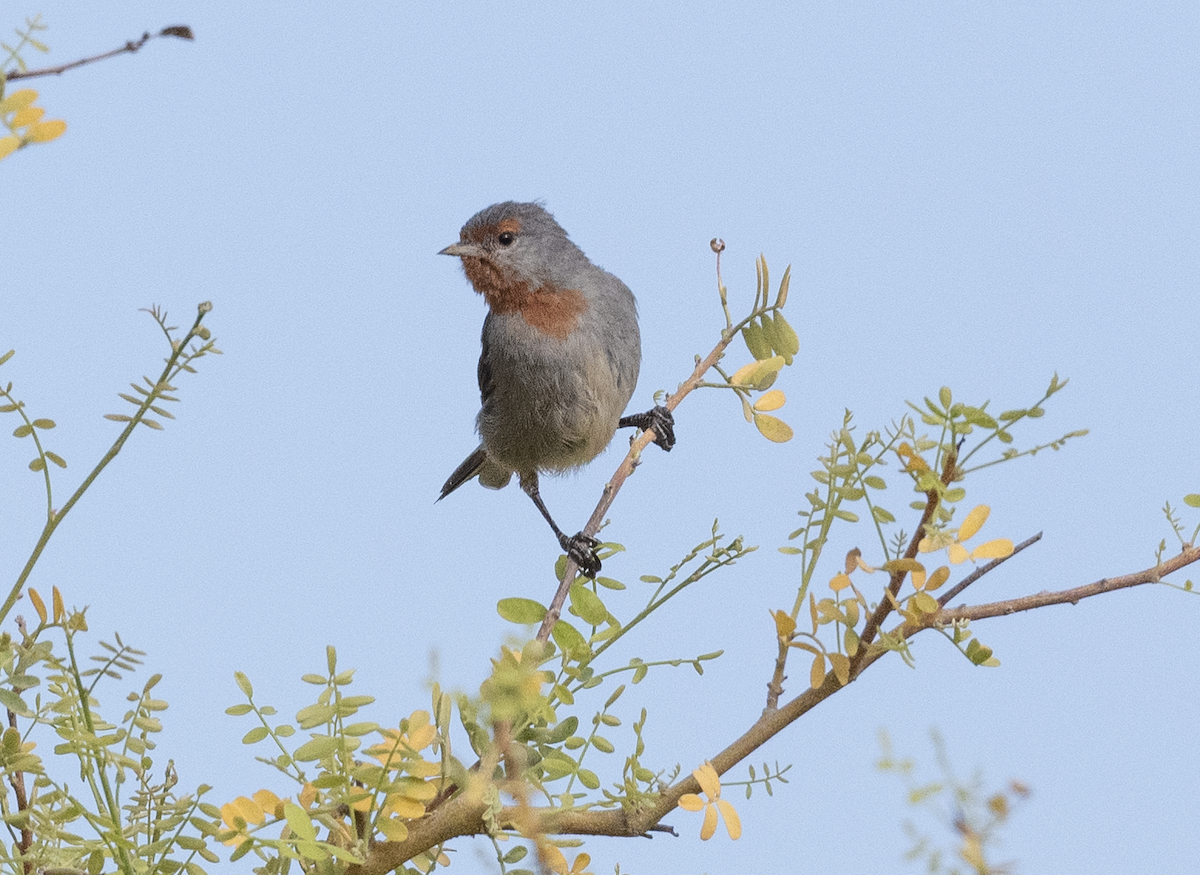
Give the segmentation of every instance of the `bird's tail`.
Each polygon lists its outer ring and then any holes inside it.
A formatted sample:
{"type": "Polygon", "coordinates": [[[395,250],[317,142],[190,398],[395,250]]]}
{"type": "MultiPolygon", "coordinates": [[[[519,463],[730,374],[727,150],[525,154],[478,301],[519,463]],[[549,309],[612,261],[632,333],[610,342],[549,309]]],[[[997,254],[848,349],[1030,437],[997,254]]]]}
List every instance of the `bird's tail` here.
{"type": "Polygon", "coordinates": [[[482,444],[455,469],[442,488],[438,501],[445,497],[471,479],[478,476],[482,485],[494,489],[501,489],[509,482],[512,473],[497,466],[488,456],[482,444]]]}

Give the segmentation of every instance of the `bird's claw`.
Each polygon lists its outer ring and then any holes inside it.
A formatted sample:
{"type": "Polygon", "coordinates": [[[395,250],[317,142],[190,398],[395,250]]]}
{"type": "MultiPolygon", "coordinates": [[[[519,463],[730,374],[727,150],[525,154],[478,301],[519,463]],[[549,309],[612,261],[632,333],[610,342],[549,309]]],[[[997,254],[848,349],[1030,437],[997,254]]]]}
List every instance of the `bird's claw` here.
{"type": "Polygon", "coordinates": [[[655,432],[655,443],[665,451],[669,452],[674,446],[676,441],[674,430],[674,421],[672,412],[666,407],[660,405],[651,409],[646,415],[650,422],[650,426],[655,432]]]}
{"type": "Polygon", "coordinates": [[[600,542],[596,539],[581,532],[571,537],[560,536],[560,545],[570,559],[576,563],[582,573],[587,577],[594,579],[601,569],[601,561],[596,552],[600,542]]]}
{"type": "Polygon", "coordinates": [[[619,427],[635,427],[645,431],[653,430],[655,435],[654,443],[664,450],[669,452],[675,444],[674,421],[671,411],[666,406],[656,406],[649,411],[620,418],[619,427]]]}

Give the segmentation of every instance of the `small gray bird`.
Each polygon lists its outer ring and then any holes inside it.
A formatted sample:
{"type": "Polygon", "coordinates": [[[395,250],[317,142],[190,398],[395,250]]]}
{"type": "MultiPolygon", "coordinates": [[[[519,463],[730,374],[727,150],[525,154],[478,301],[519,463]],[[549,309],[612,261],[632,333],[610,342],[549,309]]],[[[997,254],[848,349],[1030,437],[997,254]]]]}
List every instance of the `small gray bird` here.
{"type": "Polygon", "coordinates": [[[658,446],[669,451],[675,443],[671,411],[660,406],[642,414],[621,417],[638,379],[641,354],[635,297],[620,279],[591,263],[541,204],[508,202],[493,205],[475,215],[462,228],[459,241],[439,253],[461,258],[465,275],[490,308],[483,325],[478,377],[482,406],[476,421],[481,443],[444,483],[438,501],[475,476],[489,489],[506,487],[513,473],[555,533],[560,545],[588,577],[595,577],[601,567],[596,540],[581,533],[567,537],[553,520],[539,495],[538,472],[565,472],[586,464],[606,448],[618,427],[653,428],[658,446]]]}

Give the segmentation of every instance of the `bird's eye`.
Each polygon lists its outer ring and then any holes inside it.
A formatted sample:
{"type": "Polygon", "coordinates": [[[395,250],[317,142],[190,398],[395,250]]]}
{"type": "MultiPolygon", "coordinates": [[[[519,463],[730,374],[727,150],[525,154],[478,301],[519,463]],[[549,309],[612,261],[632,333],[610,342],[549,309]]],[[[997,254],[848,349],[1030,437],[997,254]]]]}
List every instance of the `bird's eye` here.
{"type": "Polygon", "coordinates": [[[515,236],[512,232],[506,231],[499,234],[497,239],[501,246],[508,247],[514,242],[515,236]]]}

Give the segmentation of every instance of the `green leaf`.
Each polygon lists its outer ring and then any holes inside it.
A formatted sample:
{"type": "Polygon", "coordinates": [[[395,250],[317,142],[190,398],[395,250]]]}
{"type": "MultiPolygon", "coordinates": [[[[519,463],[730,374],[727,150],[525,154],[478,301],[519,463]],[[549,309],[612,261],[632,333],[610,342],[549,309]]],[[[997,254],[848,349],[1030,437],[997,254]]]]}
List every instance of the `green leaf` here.
{"type": "Polygon", "coordinates": [[[19,716],[26,717],[32,716],[32,713],[18,694],[6,688],[0,688],[0,705],[13,712],[19,716]]]}
{"type": "Polygon", "coordinates": [[[502,619],[519,624],[537,624],[543,620],[547,612],[547,608],[532,599],[514,597],[502,599],[498,602],[497,609],[502,619]]]}
{"type": "Polygon", "coordinates": [[[785,306],[787,300],[790,283],[790,265],[788,265],[780,283],[779,289],[775,304],[776,307],[781,308],[785,306]]]}
{"type": "Polygon", "coordinates": [[[612,706],[619,698],[625,690],[625,685],[620,685],[610,696],[607,700],[604,707],[606,710],[612,706]]]}
{"type": "Polygon", "coordinates": [[[45,462],[40,456],[30,461],[28,468],[29,467],[31,471],[36,472],[42,471],[45,467],[45,462]]]}
{"type": "Polygon", "coordinates": [[[225,713],[230,716],[241,716],[251,712],[253,710],[251,705],[247,703],[242,703],[230,707],[225,710],[225,713]]]}
{"type": "Polygon", "coordinates": [[[525,846],[519,845],[514,847],[503,856],[504,863],[509,864],[517,863],[527,855],[528,851],[525,846]]]}
{"type": "Polygon", "coordinates": [[[873,517],[879,524],[887,524],[895,522],[895,517],[887,510],[879,506],[872,506],[872,513],[873,517]]]}
{"type": "Polygon", "coordinates": [[[1193,493],[1185,496],[1183,500],[1186,505],[1196,508],[1200,508],[1200,494],[1193,493]]]}
{"type": "Polygon", "coordinates": [[[742,328],[742,335],[748,349],[753,357],[760,361],[771,358],[773,353],[769,339],[763,327],[753,320],[742,328]]]}
{"type": "Polygon", "coordinates": [[[592,741],[594,747],[604,753],[613,753],[615,749],[614,745],[604,737],[598,735],[594,735],[592,741]]]}
{"type": "Polygon", "coordinates": [[[797,334],[780,312],[776,312],[773,321],[773,337],[775,348],[784,358],[787,364],[791,365],[794,357],[800,350],[800,342],[797,334]]]}
{"type": "Polygon", "coordinates": [[[778,418],[765,414],[754,414],[754,423],[762,435],[772,442],[781,443],[791,440],[794,433],[790,426],[778,418]]]}
{"type": "Polygon", "coordinates": [[[609,616],[608,611],[599,597],[583,584],[577,582],[571,587],[570,596],[572,610],[586,622],[593,626],[598,626],[605,623],[609,616]]]}
{"type": "Polygon", "coordinates": [[[253,689],[251,683],[246,675],[239,671],[235,671],[235,680],[242,693],[248,698],[252,698],[253,694],[253,689]]]}
{"type": "Polygon", "coordinates": [[[552,630],[552,636],[555,642],[568,657],[586,655],[589,651],[587,642],[583,635],[572,625],[567,621],[560,619],[556,623],[552,630]]]}
{"type": "Polygon", "coordinates": [[[578,727],[579,722],[577,716],[570,716],[557,724],[548,734],[545,741],[550,744],[557,744],[561,743],[574,734],[578,727]]]}
{"type": "Polygon", "coordinates": [[[33,427],[28,424],[22,424],[15,429],[13,433],[13,437],[22,438],[28,436],[33,433],[33,427]]]}
{"type": "Polygon", "coordinates": [[[614,590],[623,590],[627,587],[622,583],[614,579],[606,577],[596,577],[596,583],[606,588],[614,590]]]}
{"type": "Polygon", "coordinates": [[[339,739],[329,736],[319,735],[314,737],[308,742],[300,746],[293,754],[295,760],[301,762],[315,761],[331,754],[337,750],[339,743],[339,739]]]}
{"type": "Polygon", "coordinates": [[[886,489],[887,487],[886,481],[882,478],[874,475],[871,475],[863,478],[863,483],[867,486],[874,489],[886,489]]]}
{"type": "Polygon", "coordinates": [[[599,779],[594,772],[584,768],[580,768],[576,774],[580,781],[587,789],[594,790],[598,789],[600,785],[599,779]]]}

